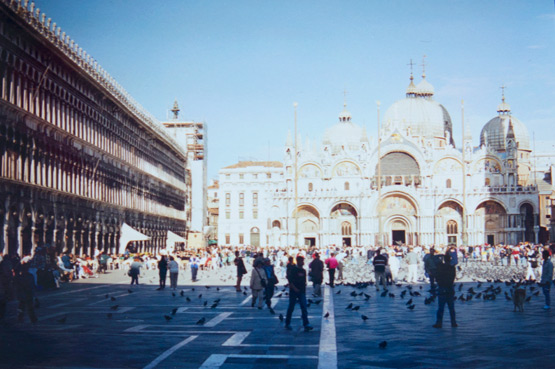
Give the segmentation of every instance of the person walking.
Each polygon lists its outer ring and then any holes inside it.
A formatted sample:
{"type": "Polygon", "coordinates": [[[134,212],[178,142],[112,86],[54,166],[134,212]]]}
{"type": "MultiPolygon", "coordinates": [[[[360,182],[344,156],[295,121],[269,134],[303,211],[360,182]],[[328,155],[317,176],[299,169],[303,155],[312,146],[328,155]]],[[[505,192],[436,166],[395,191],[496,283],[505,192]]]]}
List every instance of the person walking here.
{"type": "Polygon", "coordinates": [[[177,284],[179,272],[179,264],[172,255],[171,257],[170,255],[170,263],[169,261],[168,266],[170,273],[170,285],[173,290],[177,290],[177,284]]]}
{"type": "Polygon", "coordinates": [[[386,255],[381,253],[382,251],[380,247],[376,252],[373,261],[376,287],[380,284],[386,289],[386,267],[388,264],[388,259],[386,255]]]}
{"type": "Polygon", "coordinates": [[[234,263],[236,267],[237,279],[236,288],[236,292],[241,292],[241,284],[243,276],[243,275],[247,273],[247,271],[242,257],[240,257],[239,251],[235,251],[235,256],[234,263]]]}
{"type": "Polygon", "coordinates": [[[271,300],[274,294],[275,285],[279,282],[275,273],[274,267],[271,262],[270,258],[265,258],[263,268],[266,274],[267,280],[267,285],[264,290],[264,297],[266,304],[271,312],[274,313],[272,307],[271,300]]]}
{"type": "Polygon", "coordinates": [[[550,287],[553,280],[553,264],[550,259],[551,253],[547,250],[543,250],[542,254],[543,262],[541,279],[540,284],[542,288],[545,299],[545,304],[544,309],[549,311],[550,307],[550,287]]]}
{"type": "Polygon", "coordinates": [[[409,250],[408,254],[406,256],[405,260],[408,266],[408,273],[407,282],[410,283],[416,283],[418,279],[418,258],[412,247],[410,247],[409,250]]]}
{"type": "Polygon", "coordinates": [[[168,266],[168,264],[167,259],[165,255],[162,255],[161,258],[158,263],[159,275],[159,288],[156,290],[160,290],[165,289],[168,266]]]}
{"type": "Polygon", "coordinates": [[[424,257],[423,259],[425,271],[430,281],[430,285],[432,294],[435,294],[436,290],[436,275],[437,269],[435,253],[435,248],[431,247],[428,253],[424,257]]]}
{"type": "Polygon", "coordinates": [[[27,312],[32,323],[35,324],[38,320],[35,314],[34,307],[34,302],[35,278],[29,271],[29,264],[21,264],[16,272],[14,282],[19,303],[18,310],[18,322],[23,322],[25,312],[27,312]]]}
{"type": "Polygon", "coordinates": [[[290,268],[288,268],[287,278],[289,283],[289,303],[286,315],[285,324],[285,329],[292,330],[291,325],[291,320],[294,309],[297,302],[299,303],[301,309],[301,313],[304,329],[307,332],[314,328],[309,324],[307,308],[306,293],[306,270],[303,268],[304,264],[304,258],[302,255],[298,255],[296,259],[297,265],[292,264],[290,268]]]}
{"type": "Polygon", "coordinates": [[[317,251],[314,255],[314,259],[309,265],[309,275],[313,283],[313,292],[314,292],[313,296],[318,297],[322,297],[321,289],[321,285],[323,281],[323,277],[324,263],[320,259],[319,253],[317,251]]]}
{"type": "Polygon", "coordinates": [[[336,258],[335,257],[335,253],[331,252],[330,257],[325,260],[325,263],[328,268],[329,278],[329,283],[330,287],[334,288],[335,273],[338,266],[338,262],[336,258]]]}
{"type": "Polygon", "coordinates": [[[131,278],[131,285],[135,284],[137,285],[139,284],[139,280],[140,270],[141,269],[143,265],[141,262],[139,257],[134,257],[133,261],[130,266],[130,268],[128,274],[131,278]]]}
{"type": "Polygon", "coordinates": [[[261,310],[263,305],[263,290],[268,286],[268,281],[265,270],[263,268],[263,264],[261,260],[256,260],[254,266],[251,273],[250,286],[252,293],[252,297],[251,306],[254,307],[258,298],[258,309],[261,310]]]}
{"type": "Polygon", "coordinates": [[[192,257],[191,255],[189,266],[190,264],[191,272],[191,277],[193,282],[195,282],[197,281],[197,277],[199,266],[200,260],[198,256],[199,255],[193,255],[192,257]]]}
{"type": "Polygon", "coordinates": [[[446,303],[449,309],[451,324],[452,327],[458,327],[455,311],[454,302],[454,297],[455,293],[454,288],[454,282],[456,275],[456,271],[455,266],[451,265],[451,255],[448,251],[443,257],[443,262],[437,262],[437,271],[436,275],[438,287],[438,309],[436,319],[436,323],[432,326],[435,328],[442,328],[443,317],[445,305],[446,303]]]}
{"type": "Polygon", "coordinates": [[[11,258],[8,254],[5,254],[2,259],[0,263],[0,323],[4,320],[7,304],[9,302],[13,284],[13,266],[11,258]]]}

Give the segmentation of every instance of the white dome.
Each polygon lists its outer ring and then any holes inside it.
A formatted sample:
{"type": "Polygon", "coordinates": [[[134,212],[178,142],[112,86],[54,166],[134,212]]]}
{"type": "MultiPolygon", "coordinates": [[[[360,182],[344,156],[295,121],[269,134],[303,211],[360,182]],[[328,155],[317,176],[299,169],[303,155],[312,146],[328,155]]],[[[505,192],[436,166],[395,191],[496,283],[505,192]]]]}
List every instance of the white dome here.
{"type": "MultiPolygon", "coordinates": [[[[504,150],[506,146],[506,139],[510,123],[512,124],[515,140],[518,144],[518,150],[531,150],[529,134],[526,126],[515,117],[508,114],[500,114],[500,115],[490,120],[483,128],[480,135],[480,144],[484,146],[487,138],[487,145],[496,150],[504,150]]],[[[508,106],[508,104],[503,103],[504,104],[508,106]]]]}
{"type": "Polygon", "coordinates": [[[416,86],[416,93],[417,95],[426,96],[433,96],[435,91],[434,87],[425,79],[421,79],[423,80],[416,86]]]}
{"type": "Polygon", "coordinates": [[[441,104],[429,99],[409,97],[394,103],[386,112],[384,118],[384,128],[390,132],[397,130],[405,134],[410,126],[410,136],[430,137],[444,137],[446,129],[452,136],[451,127],[451,119],[446,109],[441,104]]]}
{"type": "Polygon", "coordinates": [[[323,143],[338,147],[340,149],[342,145],[346,149],[354,150],[360,147],[361,142],[368,141],[365,129],[351,122],[351,115],[348,111],[344,110],[339,114],[339,122],[325,131],[324,136],[323,143]]]}

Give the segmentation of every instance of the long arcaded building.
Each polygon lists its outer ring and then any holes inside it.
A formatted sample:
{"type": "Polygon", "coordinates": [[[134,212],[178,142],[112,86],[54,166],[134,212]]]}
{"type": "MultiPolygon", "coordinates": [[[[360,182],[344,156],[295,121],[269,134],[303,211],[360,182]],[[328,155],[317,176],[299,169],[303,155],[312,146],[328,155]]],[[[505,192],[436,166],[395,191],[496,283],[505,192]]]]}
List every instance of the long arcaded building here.
{"type": "Polygon", "coordinates": [[[117,250],[122,224],[126,223],[152,239],[136,243],[138,251],[155,251],[165,245],[168,229],[184,237],[187,226],[184,213],[186,198],[186,154],[163,130],[158,122],[127,94],[123,88],[53,22],[27,1],[0,0],[0,231],[0,252],[23,255],[29,253],[35,244],[51,244],[61,252],[67,250],[79,254],[92,254],[95,248],[113,252],[117,250]]]}

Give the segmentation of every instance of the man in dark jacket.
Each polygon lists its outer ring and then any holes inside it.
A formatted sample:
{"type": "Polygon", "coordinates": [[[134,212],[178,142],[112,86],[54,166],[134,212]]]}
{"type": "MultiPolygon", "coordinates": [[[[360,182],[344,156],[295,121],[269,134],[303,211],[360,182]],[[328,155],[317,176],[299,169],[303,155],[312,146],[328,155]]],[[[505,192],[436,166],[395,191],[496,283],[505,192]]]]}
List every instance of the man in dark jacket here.
{"type": "Polygon", "coordinates": [[[381,248],[376,251],[376,255],[373,260],[374,270],[375,273],[376,287],[381,283],[385,289],[386,287],[386,281],[385,270],[388,263],[388,259],[386,255],[381,254],[381,248]]]}
{"type": "Polygon", "coordinates": [[[455,266],[451,265],[451,256],[448,251],[443,257],[443,261],[436,264],[437,267],[436,278],[438,286],[438,308],[436,322],[433,326],[435,328],[442,328],[443,316],[445,305],[446,303],[449,310],[452,328],[457,326],[454,304],[454,282],[456,275],[456,271],[455,266]]]}
{"type": "Polygon", "coordinates": [[[425,271],[428,276],[430,280],[430,285],[432,293],[435,294],[436,286],[436,277],[437,267],[436,262],[437,264],[437,259],[435,256],[435,249],[433,246],[423,258],[425,271]]]}
{"type": "Polygon", "coordinates": [[[307,308],[306,293],[306,270],[303,268],[304,264],[304,257],[300,255],[296,257],[297,265],[291,265],[287,271],[287,277],[289,284],[289,304],[286,315],[285,325],[285,329],[292,330],[290,325],[292,316],[296,302],[298,301],[301,309],[301,313],[304,329],[305,331],[309,331],[313,329],[313,327],[309,325],[307,308]]]}
{"type": "Polygon", "coordinates": [[[165,288],[168,267],[168,263],[166,257],[167,256],[162,255],[160,261],[158,262],[159,276],[159,288],[156,290],[161,290],[165,288]]]}
{"type": "Polygon", "coordinates": [[[319,254],[317,251],[314,255],[314,259],[309,265],[309,274],[312,280],[313,284],[314,297],[321,297],[321,285],[323,281],[323,277],[324,263],[320,259],[319,254]]]}

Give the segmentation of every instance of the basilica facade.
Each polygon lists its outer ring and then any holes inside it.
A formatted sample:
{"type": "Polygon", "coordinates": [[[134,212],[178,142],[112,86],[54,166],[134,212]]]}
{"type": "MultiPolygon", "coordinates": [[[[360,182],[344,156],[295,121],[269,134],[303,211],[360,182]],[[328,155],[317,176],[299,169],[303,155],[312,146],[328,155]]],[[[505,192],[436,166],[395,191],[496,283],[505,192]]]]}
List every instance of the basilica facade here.
{"type": "Polygon", "coordinates": [[[511,109],[504,96],[491,120],[482,127],[479,146],[473,146],[470,133],[455,141],[450,113],[434,98],[434,89],[423,74],[421,81],[415,86],[412,76],[404,98],[390,106],[383,117],[378,139],[370,140],[364,127],[355,124],[345,105],[337,123],[326,130],[320,144],[296,143],[289,133],[285,146],[283,162],[241,162],[219,170],[220,190],[218,235],[219,243],[225,245],[279,246],[297,245],[335,246],[395,244],[429,245],[452,244],[513,244],[523,241],[538,242],[538,188],[532,181],[531,144],[526,126],[511,114],[511,109]]]}

